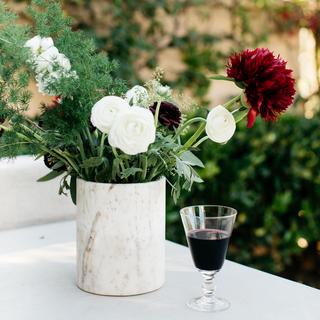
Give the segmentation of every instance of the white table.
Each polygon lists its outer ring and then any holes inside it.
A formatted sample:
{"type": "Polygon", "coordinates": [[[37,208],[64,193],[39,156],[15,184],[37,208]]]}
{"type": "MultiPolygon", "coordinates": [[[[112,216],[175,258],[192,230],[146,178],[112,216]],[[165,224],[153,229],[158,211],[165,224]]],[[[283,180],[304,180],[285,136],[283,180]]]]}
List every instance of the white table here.
{"type": "Polygon", "coordinates": [[[58,193],[61,177],[42,183],[37,182],[37,179],[49,173],[49,169],[44,164],[43,159],[34,160],[34,157],[28,156],[20,156],[13,160],[0,159],[0,230],[11,229],[38,224],[42,224],[74,218],[76,209],[69,196],[59,196],[58,193]]]}
{"type": "Polygon", "coordinates": [[[300,284],[277,277],[228,261],[217,278],[218,291],[223,296],[228,298],[232,304],[231,309],[217,314],[205,314],[188,309],[185,305],[186,300],[200,294],[200,277],[193,267],[188,249],[172,243],[167,242],[167,273],[166,284],[158,291],[144,295],[129,297],[109,297],[92,295],[81,291],[75,285],[75,222],[64,222],[0,232],[0,320],[116,320],[120,319],[131,320],[170,320],[181,319],[258,320],[320,320],[320,291],[300,284]]]}

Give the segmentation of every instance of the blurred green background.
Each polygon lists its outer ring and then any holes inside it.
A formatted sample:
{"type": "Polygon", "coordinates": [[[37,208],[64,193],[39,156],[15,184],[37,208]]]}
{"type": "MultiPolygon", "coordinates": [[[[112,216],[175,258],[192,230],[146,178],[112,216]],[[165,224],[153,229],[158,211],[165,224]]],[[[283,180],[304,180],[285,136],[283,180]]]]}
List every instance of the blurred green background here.
{"type": "MultiPolygon", "coordinates": [[[[168,194],[167,239],[186,244],[179,215],[179,208],[193,204],[223,204],[237,208],[239,213],[229,252],[229,259],[320,288],[320,170],[320,159],[319,70],[320,11],[317,1],[287,1],[257,0],[245,1],[231,0],[219,1],[199,0],[87,1],[63,1],[64,10],[74,18],[74,28],[83,30],[96,39],[99,49],[107,51],[110,56],[119,62],[118,75],[128,80],[129,86],[146,81],[156,66],[163,66],[166,73],[165,81],[177,89],[184,89],[184,93],[204,107],[216,105],[234,94],[234,88],[223,88],[210,82],[206,76],[213,73],[223,72],[227,57],[234,51],[259,46],[268,46],[289,60],[289,66],[293,68],[298,82],[298,92],[294,106],[289,113],[276,123],[265,123],[258,121],[250,131],[241,124],[233,139],[226,145],[218,146],[208,142],[204,144],[198,154],[207,167],[200,172],[205,182],[194,186],[192,192],[184,193],[175,206],[168,194]],[[301,59],[303,53],[314,57],[313,70],[309,72],[301,59]],[[311,42],[307,53],[301,45],[306,38],[311,42]],[[314,79],[307,78],[314,73],[314,79]]],[[[6,1],[21,17],[22,21],[29,21],[24,11],[28,1],[6,1]]]]}

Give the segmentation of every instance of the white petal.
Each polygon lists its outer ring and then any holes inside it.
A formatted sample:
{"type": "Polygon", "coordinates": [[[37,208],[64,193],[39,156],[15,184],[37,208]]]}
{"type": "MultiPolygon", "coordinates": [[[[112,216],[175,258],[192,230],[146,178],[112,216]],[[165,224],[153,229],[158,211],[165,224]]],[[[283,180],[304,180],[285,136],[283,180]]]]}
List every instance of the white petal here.
{"type": "Polygon", "coordinates": [[[59,54],[59,52],[57,48],[55,47],[51,47],[48,49],[36,58],[35,62],[36,66],[36,72],[42,72],[46,71],[51,72],[52,70],[53,64],[54,62],[57,58],[59,54]]]}
{"type": "Polygon", "coordinates": [[[49,50],[49,48],[54,46],[53,39],[50,37],[45,37],[41,39],[41,48],[42,52],[46,51],[48,48],[49,50]]]}
{"type": "Polygon", "coordinates": [[[38,35],[34,37],[26,42],[24,46],[30,48],[32,52],[32,53],[35,58],[54,45],[53,41],[51,37],[43,38],[42,38],[38,35]]]}
{"type": "Polygon", "coordinates": [[[41,37],[38,35],[32,38],[27,41],[26,42],[24,46],[29,48],[33,51],[37,50],[40,46],[41,41],[41,37]]]}

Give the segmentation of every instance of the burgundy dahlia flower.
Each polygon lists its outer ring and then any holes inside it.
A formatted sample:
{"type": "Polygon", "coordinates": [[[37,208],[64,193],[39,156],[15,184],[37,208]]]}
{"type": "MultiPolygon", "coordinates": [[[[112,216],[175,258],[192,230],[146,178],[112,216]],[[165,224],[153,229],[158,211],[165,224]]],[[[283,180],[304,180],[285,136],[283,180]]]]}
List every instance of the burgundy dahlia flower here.
{"type": "Polygon", "coordinates": [[[250,128],[253,126],[256,116],[260,114],[263,119],[267,121],[273,121],[292,104],[295,92],[294,86],[295,81],[292,75],[292,70],[286,68],[286,62],[279,57],[275,57],[268,49],[262,48],[258,48],[254,50],[245,50],[230,57],[227,67],[227,71],[228,77],[235,79],[235,82],[241,83],[244,87],[245,96],[250,108],[248,115],[248,120],[247,127],[250,128]]]}
{"type": "MultiPolygon", "coordinates": [[[[166,101],[162,101],[160,106],[159,113],[159,122],[163,125],[167,127],[171,130],[178,127],[180,125],[181,119],[181,113],[178,107],[171,103],[166,101]]],[[[155,114],[157,105],[156,101],[149,109],[151,110],[153,114],[155,114]]]]}

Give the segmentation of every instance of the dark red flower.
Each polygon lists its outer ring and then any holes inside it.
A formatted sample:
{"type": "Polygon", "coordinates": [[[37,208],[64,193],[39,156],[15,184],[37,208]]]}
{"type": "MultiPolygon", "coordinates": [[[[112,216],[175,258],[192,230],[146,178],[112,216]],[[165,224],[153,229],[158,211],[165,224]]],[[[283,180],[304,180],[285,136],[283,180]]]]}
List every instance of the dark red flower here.
{"type": "Polygon", "coordinates": [[[262,48],[258,48],[254,50],[245,50],[230,57],[227,67],[227,71],[228,77],[234,78],[236,82],[241,83],[244,87],[246,98],[250,108],[248,115],[248,121],[247,125],[250,129],[253,126],[256,116],[260,114],[263,119],[267,121],[273,121],[292,104],[295,92],[294,86],[295,81],[292,75],[292,70],[286,68],[286,62],[279,57],[275,57],[268,49],[262,48]]]}
{"type": "MultiPolygon", "coordinates": [[[[159,121],[162,125],[166,126],[171,130],[178,127],[180,125],[181,119],[181,113],[178,107],[173,104],[169,102],[163,101],[160,106],[159,113],[159,121]]],[[[157,105],[157,102],[148,108],[152,111],[153,114],[155,114],[157,105]]]]}

